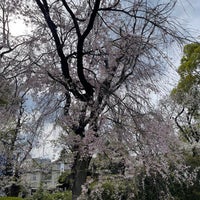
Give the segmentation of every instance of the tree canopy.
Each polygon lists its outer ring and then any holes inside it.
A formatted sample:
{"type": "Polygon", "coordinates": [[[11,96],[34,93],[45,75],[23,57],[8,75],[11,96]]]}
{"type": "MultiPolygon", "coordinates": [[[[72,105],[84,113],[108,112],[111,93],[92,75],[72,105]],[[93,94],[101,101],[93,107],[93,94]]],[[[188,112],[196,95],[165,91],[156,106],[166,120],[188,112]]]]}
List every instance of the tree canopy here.
{"type": "Polygon", "coordinates": [[[184,47],[183,54],[184,54],[181,60],[181,64],[178,69],[178,74],[180,75],[180,79],[176,87],[176,88],[173,89],[172,94],[177,94],[178,92],[180,99],[180,104],[182,100],[183,101],[184,101],[184,94],[188,94],[193,90],[197,89],[198,91],[199,79],[199,74],[200,54],[200,44],[198,43],[191,43],[193,44],[189,44],[184,47]],[[183,100],[181,97],[181,95],[183,95],[183,100]]]}
{"type": "Polygon", "coordinates": [[[199,74],[200,60],[200,43],[193,43],[185,46],[183,52],[184,54],[181,60],[181,64],[178,69],[178,74],[180,75],[180,79],[176,87],[172,90],[171,95],[174,100],[180,105],[180,108],[177,115],[175,119],[177,125],[184,136],[187,140],[187,141],[191,142],[194,140],[198,142],[200,138],[199,137],[199,114],[200,108],[199,101],[200,93],[199,88],[200,78],[199,74]]]}

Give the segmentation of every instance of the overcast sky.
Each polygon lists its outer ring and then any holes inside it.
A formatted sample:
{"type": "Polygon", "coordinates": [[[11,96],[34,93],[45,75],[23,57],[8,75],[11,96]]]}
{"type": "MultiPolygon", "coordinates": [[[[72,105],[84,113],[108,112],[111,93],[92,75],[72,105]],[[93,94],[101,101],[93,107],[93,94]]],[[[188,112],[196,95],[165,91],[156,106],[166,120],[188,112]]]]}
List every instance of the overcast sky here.
{"type": "MultiPolygon", "coordinates": [[[[178,0],[178,2],[172,15],[176,21],[177,19],[181,25],[185,29],[190,32],[191,36],[200,41],[200,0],[178,0]]],[[[170,92],[172,88],[174,88],[179,80],[179,76],[176,72],[180,64],[180,62],[182,55],[182,51],[183,49],[179,46],[178,48],[174,49],[170,49],[168,50],[170,55],[169,55],[172,59],[172,64],[173,64],[172,68],[167,68],[169,69],[165,72],[166,76],[167,77],[163,77],[160,81],[159,84],[161,91],[161,96],[164,96],[170,92]]],[[[160,98],[160,96],[156,95],[156,103],[160,98]]]]}
{"type": "Polygon", "coordinates": [[[193,36],[200,36],[200,0],[178,0],[178,3],[175,10],[176,11],[177,19],[179,19],[182,24],[188,28],[191,29],[193,36]]]}

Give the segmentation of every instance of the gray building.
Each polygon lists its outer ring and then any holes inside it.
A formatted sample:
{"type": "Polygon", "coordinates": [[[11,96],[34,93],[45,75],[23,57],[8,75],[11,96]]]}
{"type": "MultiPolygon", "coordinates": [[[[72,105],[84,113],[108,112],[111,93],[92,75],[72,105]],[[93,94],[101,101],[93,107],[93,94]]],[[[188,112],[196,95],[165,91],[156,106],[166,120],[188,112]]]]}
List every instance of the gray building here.
{"type": "Polygon", "coordinates": [[[24,185],[28,188],[31,193],[35,192],[40,186],[42,183],[42,187],[47,190],[54,190],[57,188],[58,184],[58,179],[62,172],[63,172],[70,169],[70,165],[60,160],[58,160],[53,162],[52,163],[50,159],[46,159],[34,158],[35,159],[30,159],[26,161],[25,166],[25,170],[22,176],[22,181],[24,185]]]}

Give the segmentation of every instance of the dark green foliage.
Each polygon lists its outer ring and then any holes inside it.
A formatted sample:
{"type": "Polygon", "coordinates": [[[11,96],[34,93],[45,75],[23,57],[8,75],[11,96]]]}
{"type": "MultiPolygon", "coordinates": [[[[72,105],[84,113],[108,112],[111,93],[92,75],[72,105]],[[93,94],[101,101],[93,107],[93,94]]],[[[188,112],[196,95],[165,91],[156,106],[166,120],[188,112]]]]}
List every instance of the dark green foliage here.
{"type": "Polygon", "coordinates": [[[176,166],[171,166],[171,173],[168,174],[165,178],[161,175],[159,173],[155,173],[149,172],[148,176],[141,172],[141,173],[137,178],[137,188],[136,199],[133,200],[154,200],[167,199],[172,200],[170,199],[177,200],[200,200],[200,168],[199,170],[200,164],[200,154],[199,156],[197,152],[195,157],[194,155],[195,154],[189,153],[185,154],[186,164],[188,167],[187,171],[183,171],[179,176],[183,176],[187,174],[187,173],[192,175],[195,170],[197,173],[196,179],[194,176],[193,182],[189,182],[189,180],[177,180],[173,175],[174,169],[175,171],[176,166]]]}
{"type": "Polygon", "coordinates": [[[170,191],[173,197],[177,200],[199,200],[200,198],[200,184],[196,182],[193,184],[195,185],[187,186],[187,184],[182,182],[183,183],[179,183],[175,182],[177,183],[172,184],[170,188],[170,191]]]}
{"type": "Polygon", "coordinates": [[[7,102],[6,99],[0,98],[0,106],[4,106],[8,104],[8,100],[7,102]]]}
{"type": "Polygon", "coordinates": [[[70,190],[72,187],[73,181],[72,177],[73,178],[70,170],[63,172],[60,176],[58,180],[58,181],[61,185],[60,186],[60,188],[67,190],[65,189],[70,190]]]}
{"type": "Polygon", "coordinates": [[[200,157],[199,153],[197,149],[193,149],[193,154],[186,154],[185,156],[187,165],[190,167],[191,174],[195,169],[197,173],[197,174],[196,178],[191,185],[187,185],[186,182],[177,183],[177,182],[172,185],[171,186],[170,188],[171,192],[176,199],[179,200],[199,200],[200,198],[200,168],[199,170],[200,164],[200,157]],[[195,155],[194,152],[194,151],[196,151],[195,155]]]}
{"type": "Polygon", "coordinates": [[[72,200],[72,195],[71,191],[60,192],[56,192],[51,194],[49,192],[45,191],[44,190],[40,188],[32,197],[26,198],[26,200],[72,200]]]}
{"type": "Polygon", "coordinates": [[[110,177],[112,176],[106,178],[107,180],[102,181],[102,180],[97,181],[97,180],[90,183],[87,188],[88,190],[81,196],[81,200],[132,200],[134,195],[134,184],[132,180],[131,179],[127,179],[120,177],[114,176],[110,177]]]}
{"type": "Polygon", "coordinates": [[[113,174],[124,174],[125,169],[125,165],[122,159],[121,161],[117,162],[110,162],[109,166],[108,167],[112,175],[113,174]]]}
{"type": "Polygon", "coordinates": [[[36,192],[36,193],[33,194],[32,198],[29,199],[32,200],[32,199],[35,200],[53,200],[50,196],[46,191],[45,192],[41,183],[40,186],[36,192]]]}
{"type": "Polygon", "coordinates": [[[161,199],[165,196],[167,195],[168,184],[167,180],[163,179],[162,175],[159,175],[161,174],[155,172],[148,175],[144,174],[146,173],[141,173],[137,178],[137,190],[136,199],[139,200],[157,200],[161,199]]]}
{"type": "Polygon", "coordinates": [[[8,105],[10,102],[11,104],[10,99],[12,95],[12,92],[11,87],[12,87],[7,80],[6,80],[2,78],[4,77],[0,76],[0,107],[2,107],[8,105]]]}
{"type": "Polygon", "coordinates": [[[58,192],[51,195],[53,199],[54,200],[72,200],[72,195],[71,191],[67,191],[63,192],[58,192]]]}
{"type": "Polygon", "coordinates": [[[114,197],[115,188],[114,183],[109,181],[108,181],[102,184],[103,193],[102,191],[102,199],[113,200],[114,200],[114,199],[113,195],[114,197]]]}
{"type": "Polygon", "coordinates": [[[5,191],[7,195],[8,196],[17,197],[19,194],[21,190],[21,186],[18,184],[13,183],[12,185],[6,188],[5,187],[5,191]]]}

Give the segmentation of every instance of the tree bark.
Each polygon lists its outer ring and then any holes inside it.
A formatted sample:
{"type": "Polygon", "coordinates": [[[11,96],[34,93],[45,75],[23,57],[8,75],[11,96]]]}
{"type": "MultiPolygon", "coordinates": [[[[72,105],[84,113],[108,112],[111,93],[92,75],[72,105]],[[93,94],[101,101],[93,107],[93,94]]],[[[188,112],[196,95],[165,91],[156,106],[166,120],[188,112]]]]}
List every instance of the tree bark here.
{"type": "Polygon", "coordinates": [[[86,181],[88,172],[89,166],[91,160],[91,156],[81,156],[81,153],[79,152],[78,151],[75,157],[74,164],[72,168],[73,178],[74,183],[73,181],[72,192],[72,200],[78,200],[76,199],[80,196],[82,188],[82,185],[84,185],[86,181]]]}

